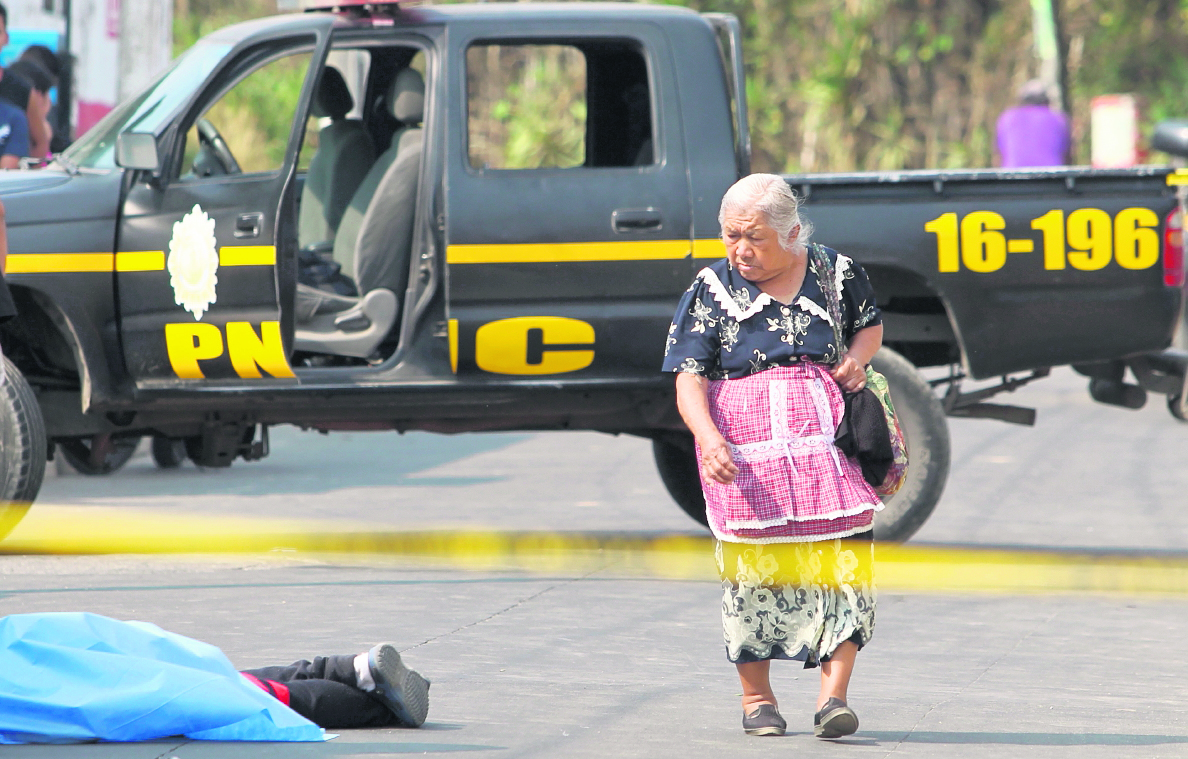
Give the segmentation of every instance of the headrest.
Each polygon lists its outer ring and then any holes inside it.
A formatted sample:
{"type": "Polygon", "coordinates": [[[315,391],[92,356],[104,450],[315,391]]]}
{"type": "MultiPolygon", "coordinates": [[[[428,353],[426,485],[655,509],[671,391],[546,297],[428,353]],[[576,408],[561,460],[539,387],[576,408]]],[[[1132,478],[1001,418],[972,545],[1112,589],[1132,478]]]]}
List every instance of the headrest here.
{"type": "Polygon", "coordinates": [[[324,69],[312,106],[312,113],[318,117],[329,117],[335,120],[341,119],[353,108],[354,104],[348,88],[340,72],[334,67],[328,66],[324,69]]]}
{"type": "Polygon", "coordinates": [[[398,72],[391,85],[388,100],[392,115],[404,125],[420,123],[423,119],[424,95],[424,81],[420,73],[410,68],[406,68],[398,72]]]}

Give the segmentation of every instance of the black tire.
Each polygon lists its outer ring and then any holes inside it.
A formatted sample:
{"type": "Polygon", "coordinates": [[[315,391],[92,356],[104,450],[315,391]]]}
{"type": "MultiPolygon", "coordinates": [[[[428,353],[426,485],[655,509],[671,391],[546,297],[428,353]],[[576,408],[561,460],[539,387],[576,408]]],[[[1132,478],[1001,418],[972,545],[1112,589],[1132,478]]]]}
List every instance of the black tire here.
{"type": "Polygon", "coordinates": [[[32,389],[18,369],[6,358],[2,358],[6,379],[0,386],[0,482],[0,539],[6,536],[20,521],[39,492],[44,476],[48,448],[45,426],[40,408],[32,389]]]}
{"type": "Polygon", "coordinates": [[[141,436],[111,438],[111,448],[105,456],[97,460],[92,454],[92,446],[104,443],[99,435],[92,438],[78,438],[58,441],[58,448],[69,465],[80,473],[89,476],[101,476],[111,474],[124,466],[133,456],[141,440],[141,436]]]}
{"type": "Polygon", "coordinates": [[[180,467],[187,458],[185,440],[178,438],[170,438],[154,434],[151,445],[151,455],[156,466],[162,469],[172,469],[180,467]]]}
{"type": "Polygon", "coordinates": [[[871,362],[872,366],[886,377],[895,409],[908,446],[909,460],[908,472],[903,486],[897,494],[884,500],[885,509],[876,515],[874,529],[876,540],[901,542],[908,540],[924,523],[933,511],[943,492],[950,466],[950,437],[944,410],[931,388],[911,363],[900,354],[888,348],[882,348],[871,362]]]}
{"type": "Polygon", "coordinates": [[[689,516],[704,526],[708,527],[708,523],[692,435],[688,433],[672,433],[664,438],[653,439],[653,452],[659,475],[670,495],[689,516]]]}

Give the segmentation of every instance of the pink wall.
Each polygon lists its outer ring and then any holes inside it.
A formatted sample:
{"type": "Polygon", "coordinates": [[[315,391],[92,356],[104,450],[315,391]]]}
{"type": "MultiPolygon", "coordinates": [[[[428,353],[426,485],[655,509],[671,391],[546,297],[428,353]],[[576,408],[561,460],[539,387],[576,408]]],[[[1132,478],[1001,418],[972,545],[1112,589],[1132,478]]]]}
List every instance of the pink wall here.
{"type": "Polygon", "coordinates": [[[103,103],[83,101],[79,100],[77,104],[78,110],[78,118],[75,137],[80,137],[111,110],[113,106],[103,103]]]}

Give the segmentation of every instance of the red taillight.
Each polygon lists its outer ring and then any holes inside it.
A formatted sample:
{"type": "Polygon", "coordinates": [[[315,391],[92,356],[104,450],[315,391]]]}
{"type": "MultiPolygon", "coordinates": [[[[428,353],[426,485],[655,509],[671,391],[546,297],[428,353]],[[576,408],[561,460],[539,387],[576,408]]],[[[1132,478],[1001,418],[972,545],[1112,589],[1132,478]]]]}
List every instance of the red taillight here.
{"type": "Polygon", "coordinates": [[[1181,214],[1178,207],[1167,216],[1165,227],[1163,259],[1164,279],[1165,285],[1171,287],[1182,287],[1186,278],[1183,265],[1183,236],[1181,214]]]}

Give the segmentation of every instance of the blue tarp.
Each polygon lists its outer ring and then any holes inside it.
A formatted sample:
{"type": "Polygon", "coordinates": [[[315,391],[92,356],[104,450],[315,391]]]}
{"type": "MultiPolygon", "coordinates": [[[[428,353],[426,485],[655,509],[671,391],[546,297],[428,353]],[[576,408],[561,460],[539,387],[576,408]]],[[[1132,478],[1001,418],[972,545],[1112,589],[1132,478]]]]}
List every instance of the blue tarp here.
{"type": "Polygon", "coordinates": [[[242,677],[218,647],[165,631],[149,622],[124,622],[91,613],[70,612],[13,615],[0,618],[0,743],[65,743],[89,741],[139,741],[182,735],[192,739],[230,741],[325,741],[324,731],[242,677]]]}

